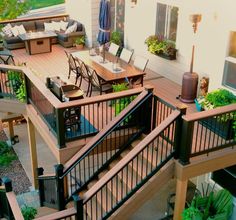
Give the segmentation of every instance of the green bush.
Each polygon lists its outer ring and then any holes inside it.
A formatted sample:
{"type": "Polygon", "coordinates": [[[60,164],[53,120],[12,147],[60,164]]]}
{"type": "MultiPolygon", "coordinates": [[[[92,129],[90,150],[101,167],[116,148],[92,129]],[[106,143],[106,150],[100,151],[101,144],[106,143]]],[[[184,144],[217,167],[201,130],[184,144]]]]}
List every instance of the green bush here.
{"type": "Polygon", "coordinates": [[[4,142],[0,141],[0,166],[8,166],[10,165],[12,161],[16,160],[17,157],[16,156],[10,147],[4,142]]]}
{"type": "Polygon", "coordinates": [[[111,34],[110,41],[111,42],[115,44],[120,45],[122,44],[122,40],[121,33],[117,31],[113,31],[111,34]]]}
{"type": "Polygon", "coordinates": [[[26,205],[22,208],[21,207],[21,211],[24,218],[24,220],[33,220],[35,217],[37,213],[37,211],[34,207],[30,207],[26,205]]]}

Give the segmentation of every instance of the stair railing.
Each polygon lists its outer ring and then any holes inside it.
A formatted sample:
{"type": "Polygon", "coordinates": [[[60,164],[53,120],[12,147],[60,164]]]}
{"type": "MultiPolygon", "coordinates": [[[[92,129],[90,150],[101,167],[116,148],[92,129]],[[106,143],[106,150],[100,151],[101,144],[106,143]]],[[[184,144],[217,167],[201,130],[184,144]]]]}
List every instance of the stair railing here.
{"type": "Polygon", "coordinates": [[[98,182],[88,191],[84,194],[83,201],[83,206],[84,214],[82,219],[106,219],[109,217],[124,203],[136,192],[174,156],[175,147],[174,144],[175,134],[179,128],[177,121],[182,116],[180,110],[175,110],[144,139],[130,152],[126,156],[125,158],[118,162],[114,168],[104,175],[102,179],[98,182]]]}
{"type": "Polygon", "coordinates": [[[69,189],[68,194],[68,200],[74,194],[85,188],[88,183],[93,179],[114,160],[114,158],[118,157],[122,151],[130,145],[132,141],[136,138],[142,133],[146,131],[147,133],[146,125],[150,125],[151,116],[150,112],[152,96],[152,92],[144,91],[129,105],[111,122],[96,136],[75,155],[69,162],[65,164],[64,173],[60,178],[66,181],[69,189]]]}

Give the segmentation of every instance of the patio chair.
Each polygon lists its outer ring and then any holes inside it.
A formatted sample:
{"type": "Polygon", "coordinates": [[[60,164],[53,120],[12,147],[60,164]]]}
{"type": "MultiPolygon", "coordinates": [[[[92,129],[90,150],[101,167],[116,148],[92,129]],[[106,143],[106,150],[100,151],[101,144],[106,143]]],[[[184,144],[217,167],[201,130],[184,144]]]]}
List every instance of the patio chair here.
{"type": "Polygon", "coordinates": [[[92,94],[93,87],[97,88],[100,92],[100,96],[104,91],[106,93],[112,91],[112,89],[111,85],[107,83],[99,77],[99,76],[96,71],[96,70],[89,66],[87,66],[88,73],[90,78],[90,85],[89,92],[89,96],[93,95],[92,94]],[[104,86],[106,86],[105,90],[104,87],[104,86]]]}
{"type": "Polygon", "coordinates": [[[71,72],[74,72],[76,76],[75,85],[76,85],[79,78],[80,78],[79,88],[81,86],[82,80],[81,73],[80,64],[78,60],[74,58],[72,54],[71,54],[66,51],[64,51],[67,57],[69,66],[69,70],[68,78],[69,80],[71,72]]]}
{"type": "Polygon", "coordinates": [[[120,59],[128,63],[130,62],[132,56],[134,51],[133,50],[131,51],[124,48],[123,48],[120,55],[120,59]]]}
{"type": "Polygon", "coordinates": [[[113,43],[111,43],[109,48],[108,51],[110,53],[115,56],[117,56],[117,53],[119,49],[119,46],[113,43]]]}
{"type": "Polygon", "coordinates": [[[86,96],[88,96],[90,87],[90,78],[87,66],[86,65],[83,61],[79,61],[81,62],[81,67],[80,65],[82,79],[88,83],[87,91],[86,96]]]}
{"type": "Polygon", "coordinates": [[[149,60],[147,58],[140,56],[136,56],[134,60],[134,61],[133,65],[137,68],[144,72],[148,63],[149,60]]]}
{"type": "MultiPolygon", "coordinates": [[[[133,66],[142,71],[145,72],[145,70],[149,60],[141,56],[136,56],[134,61],[133,66]]],[[[132,88],[142,85],[140,86],[143,86],[143,78],[141,77],[136,77],[132,78],[129,82],[129,87],[132,88]]]]}

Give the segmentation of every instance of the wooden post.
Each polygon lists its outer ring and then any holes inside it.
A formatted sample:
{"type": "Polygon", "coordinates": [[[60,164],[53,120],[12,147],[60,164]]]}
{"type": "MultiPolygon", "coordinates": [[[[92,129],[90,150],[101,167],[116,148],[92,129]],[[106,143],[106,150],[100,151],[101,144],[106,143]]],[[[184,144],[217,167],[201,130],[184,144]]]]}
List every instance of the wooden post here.
{"type": "Polygon", "coordinates": [[[177,178],[176,193],[175,200],[174,217],[173,219],[176,220],[181,220],[181,214],[183,211],[185,207],[186,197],[187,190],[188,180],[181,180],[177,178]]]}
{"type": "Polygon", "coordinates": [[[74,205],[77,212],[76,215],[75,219],[78,220],[83,220],[84,215],[83,211],[84,213],[83,208],[83,199],[77,195],[73,195],[74,205]]]}
{"type": "Polygon", "coordinates": [[[187,108],[188,107],[184,104],[180,104],[182,105],[178,105],[177,108],[181,113],[177,120],[176,121],[175,135],[174,138],[175,136],[174,143],[175,153],[174,158],[177,159],[179,158],[181,142],[181,136],[183,124],[183,121],[182,116],[186,114],[187,108]]]}
{"type": "Polygon", "coordinates": [[[11,141],[12,141],[14,137],[14,134],[13,121],[11,120],[8,121],[9,135],[11,141]]]}
{"type": "Polygon", "coordinates": [[[37,156],[36,142],[35,135],[35,128],[33,124],[29,118],[28,118],[27,122],[28,136],[30,151],[31,164],[32,172],[33,182],[32,184],[35,189],[38,189],[37,172],[38,163],[37,156]]]}
{"type": "Polygon", "coordinates": [[[56,179],[57,183],[56,182],[57,186],[57,194],[58,202],[57,200],[58,204],[57,204],[58,206],[58,210],[60,211],[65,209],[65,205],[64,188],[64,182],[63,178],[60,177],[63,175],[63,170],[64,168],[62,164],[58,164],[54,166],[55,170],[56,179]]]}

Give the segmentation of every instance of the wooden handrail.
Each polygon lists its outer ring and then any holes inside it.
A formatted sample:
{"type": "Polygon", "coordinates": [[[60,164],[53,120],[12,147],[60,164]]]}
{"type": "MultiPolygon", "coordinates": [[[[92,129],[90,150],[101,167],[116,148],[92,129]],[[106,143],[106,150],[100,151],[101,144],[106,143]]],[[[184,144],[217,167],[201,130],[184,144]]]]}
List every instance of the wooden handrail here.
{"type": "Polygon", "coordinates": [[[0,24],[14,23],[23,22],[32,21],[39,20],[50,19],[64,17],[69,17],[69,15],[67,14],[57,14],[59,15],[47,16],[36,17],[24,18],[19,18],[10,20],[6,20],[0,21],[0,24]]]}
{"type": "Polygon", "coordinates": [[[90,190],[85,193],[83,198],[84,202],[83,201],[84,204],[100,189],[121,170],[125,166],[134,158],[141,152],[142,152],[147,145],[148,145],[157,137],[181,114],[179,110],[174,110],[173,113],[169,116],[156,128],[145,138],[131,151],[122,159],[116,164],[116,166],[105,174],[102,179],[99,180],[90,190]]]}
{"type": "Polygon", "coordinates": [[[198,112],[190,114],[185,115],[182,117],[185,121],[189,122],[193,121],[197,121],[203,119],[220,115],[228,113],[235,111],[236,111],[236,104],[231,104],[231,105],[220,107],[213,109],[200,112],[198,112]]]}
{"type": "Polygon", "coordinates": [[[78,105],[82,106],[85,105],[93,104],[106,101],[117,99],[125,97],[139,94],[146,90],[146,87],[138,87],[140,88],[131,89],[119,92],[112,93],[101,95],[103,96],[95,96],[84,99],[81,99],[62,103],[62,101],[58,107],[59,108],[69,108],[78,105]]]}
{"type": "Polygon", "coordinates": [[[24,218],[21,212],[21,210],[16,199],[15,193],[13,192],[7,192],[6,195],[12,211],[14,218],[15,219],[20,220],[24,220],[24,218]]]}
{"type": "Polygon", "coordinates": [[[113,127],[129,112],[148,94],[148,91],[144,91],[129,105],[116,117],[114,119],[111,123],[109,123],[100,131],[98,135],[94,136],[92,140],[90,141],[77,153],[64,165],[64,172],[65,172],[72,166],[77,162],[78,158],[80,158],[88,152],[94,144],[96,144],[109,130],[113,127]]]}
{"type": "Polygon", "coordinates": [[[34,219],[36,220],[53,220],[62,219],[68,217],[74,216],[77,212],[75,208],[74,207],[61,211],[45,216],[37,218],[34,219]]]}

